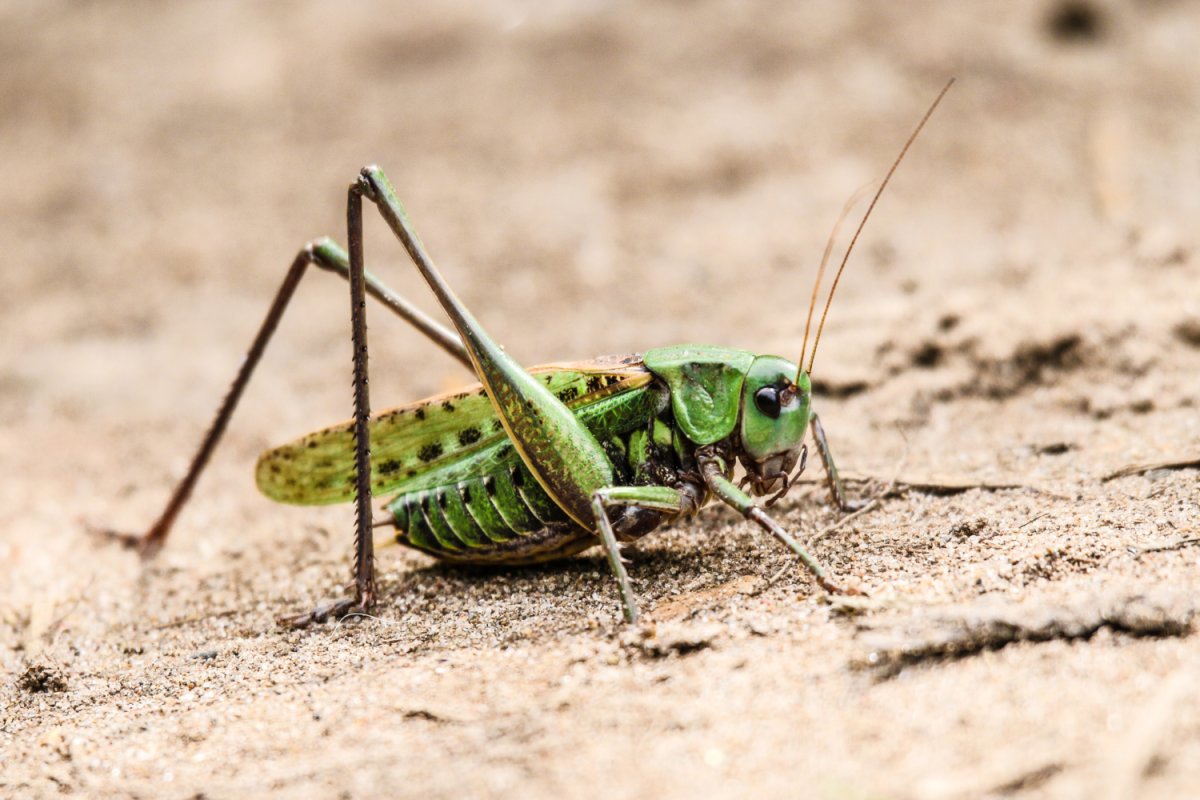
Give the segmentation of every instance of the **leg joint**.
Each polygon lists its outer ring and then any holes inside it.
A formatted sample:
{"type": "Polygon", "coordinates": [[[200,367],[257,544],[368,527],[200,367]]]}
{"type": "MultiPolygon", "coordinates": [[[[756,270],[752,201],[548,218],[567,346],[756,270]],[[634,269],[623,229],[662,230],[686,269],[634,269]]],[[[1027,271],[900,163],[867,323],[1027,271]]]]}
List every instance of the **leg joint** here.
{"type": "Polygon", "coordinates": [[[379,194],[378,188],[383,172],[377,165],[372,164],[362,168],[355,182],[351,187],[351,191],[360,195],[373,202],[377,201],[379,194]]]}
{"type": "Polygon", "coordinates": [[[330,237],[326,236],[309,241],[303,249],[310,263],[325,271],[345,275],[349,272],[347,253],[330,237]]]}

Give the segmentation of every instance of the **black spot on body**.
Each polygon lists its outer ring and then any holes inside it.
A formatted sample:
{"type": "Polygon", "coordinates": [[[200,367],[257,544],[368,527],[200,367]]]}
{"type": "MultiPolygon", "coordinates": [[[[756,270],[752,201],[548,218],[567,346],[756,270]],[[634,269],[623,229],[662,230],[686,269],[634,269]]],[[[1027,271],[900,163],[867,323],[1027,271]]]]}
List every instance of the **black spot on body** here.
{"type": "Polygon", "coordinates": [[[568,403],[576,399],[579,393],[577,388],[572,385],[561,390],[557,393],[558,399],[564,403],[568,403]]]}
{"type": "Polygon", "coordinates": [[[424,420],[426,416],[424,407],[418,407],[415,411],[415,415],[417,420],[424,420]]]}
{"type": "Polygon", "coordinates": [[[437,501],[440,508],[444,510],[447,508],[448,502],[448,498],[444,492],[439,492],[437,496],[437,501]]]}
{"type": "Polygon", "coordinates": [[[423,462],[427,463],[440,457],[443,453],[443,449],[440,443],[435,442],[424,445],[418,452],[418,458],[423,462]]]}
{"type": "Polygon", "coordinates": [[[460,496],[464,504],[469,504],[471,501],[471,492],[469,486],[463,486],[460,490],[460,496]]]}
{"type": "Polygon", "coordinates": [[[441,404],[442,409],[449,413],[454,412],[455,408],[454,404],[449,400],[444,400],[441,404]]]}
{"type": "Polygon", "coordinates": [[[466,446],[475,443],[481,439],[482,435],[479,429],[475,427],[469,427],[459,432],[458,440],[461,445],[466,446]]]}
{"type": "Polygon", "coordinates": [[[484,490],[489,497],[494,497],[496,490],[494,477],[489,475],[484,477],[483,482],[484,490]]]}
{"type": "Polygon", "coordinates": [[[512,469],[510,475],[513,486],[519,489],[523,486],[524,480],[523,471],[518,467],[512,469]]]}
{"type": "Polygon", "coordinates": [[[493,432],[502,432],[504,429],[503,424],[499,418],[492,419],[491,426],[493,432]]]}
{"type": "Polygon", "coordinates": [[[402,465],[401,462],[394,459],[390,459],[381,463],[378,468],[379,472],[384,475],[390,475],[400,470],[402,465]]]}
{"type": "Polygon", "coordinates": [[[603,388],[603,380],[598,376],[592,376],[587,379],[587,393],[593,393],[603,388]]]}
{"type": "Polygon", "coordinates": [[[306,443],[306,447],[310,449],[314,449],[319,446],[317,440],[311,440],[306,443]]]}

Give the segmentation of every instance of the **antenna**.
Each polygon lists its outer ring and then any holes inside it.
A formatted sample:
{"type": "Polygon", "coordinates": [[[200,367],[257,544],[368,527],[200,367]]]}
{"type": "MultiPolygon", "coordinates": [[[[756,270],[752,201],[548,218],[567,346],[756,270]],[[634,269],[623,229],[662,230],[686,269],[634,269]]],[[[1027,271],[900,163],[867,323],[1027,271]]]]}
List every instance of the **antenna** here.
{"type": "Polygon", "coordinates": [[[813,365],[823,328],[836,290],[851,253],[865,225],[888,183],[915,140],[943,98],[955,81],[952,77],[941,90],[905,143],[899,154],[891,166],[871,201],[848,246],[835,277],[819,324],[814,343],[814,347],[806,371],[811,377],[813,365]]]}
{"type": "Polygon", "coordinates": [[[825,246],[814,285],[807,317],[801,354],[798,363],[798,373],[794,381],[799,382],[799,373],[803,371],[804,357],[807,351],[807,344],[816,303],[821,282],[831,254],[832,249],[841,227],[853,207],[871,185],[865,184],[855,191],[844,206],[835,223],[825,246]]]}

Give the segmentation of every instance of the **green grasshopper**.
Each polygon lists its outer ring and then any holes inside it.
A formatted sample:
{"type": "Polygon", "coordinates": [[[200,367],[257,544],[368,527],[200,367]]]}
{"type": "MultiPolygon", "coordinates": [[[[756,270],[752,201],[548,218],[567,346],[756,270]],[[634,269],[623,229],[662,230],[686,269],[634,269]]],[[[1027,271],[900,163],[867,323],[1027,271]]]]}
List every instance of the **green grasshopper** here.
{"type": "Polygon", "coordinates": [[[280,502],[313,505],[356,501],[355,594],[289,620],[296,627],[370,609],[376,598],[373,530],[381,524],[392,525],[395,541],[450,562],[465,564],[525,564],[561,558],[600,544],[616,579],[627,623],[638,621],[638,610],[619,545],[637,539],[670,520],[694,514],[715,497],[787,545],[827,592],[845,592],[786,530],[773,520],[744,488],[771,504],[785,494],[807,464],[806,431],[811,428],[833,500],[842,511],[854,508],[845,495],[820,422],[811,405],[811,372],[825,318],[853,246],[894,171],[953,81],[949,82],[928,109],[880,185],[849,244],[831,288],[807,367],[802,366],[819,286],[838,228],[826,247],[814,288],[799,362],[720,347],[689,345],[654,349],[641,354],[524,369],[495,342],[452,291],[428,254],[385,174],[375,166],[365,167],[348,189],[348,253],[326,237],[310,243],[295,258],[208,433],[159,519],[144,536],[105,532],[150,557],[159,550],[215,448],[258,361],[309,264],[343,276],[350,284],[354,365],[354,418],[350,423],[322,430],[261,455],[256,478],[261,492],[280,502]],[[367,374],[366,295],[371,294],[472,370],[479,385],[371,416],[367,374]],[[425,316],[363,267],[362,200],[374,202],[453,322],[457,335],[425,316]],[[372,520],[372,497],[392,493],[384,523],[372,520]],[[739,484],[732,480],[737,463],[746,473],[739,484]]]}

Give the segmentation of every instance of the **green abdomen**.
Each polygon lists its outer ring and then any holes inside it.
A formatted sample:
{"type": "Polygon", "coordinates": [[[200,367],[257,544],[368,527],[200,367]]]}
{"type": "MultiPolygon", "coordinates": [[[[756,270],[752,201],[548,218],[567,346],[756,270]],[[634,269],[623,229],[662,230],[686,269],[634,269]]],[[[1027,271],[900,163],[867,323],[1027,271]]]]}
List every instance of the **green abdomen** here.
{"type": "Polygon", "coordinates": [[[546,493],[510,447],[511,456],[487,473],[451,484],[399,495],[388,504],[397,529],[396,538],[398,542],[451,561],[509,563],[543,560],[577,552],[591,543],[592,535],[571,521],[546,493]]]}
{"type": "MultiPolygon", "coordinates": [[[[548,560],[580,552],[596,542],[594,533],[577,525],[558,507],[532,475],[510,443],[505,440],[479,454],[467,468],[448,470],[397,496],[387,505],[396,525],[396,541],[444,559],[462,563],[527,563],[548,560]]],[[[605,448],[619,482],[629,482],[641,456],[631,451],[659,413],[667,407],[667,397],[660,387],[650,386],[606,399],[576,412],[605,448]]]]}

